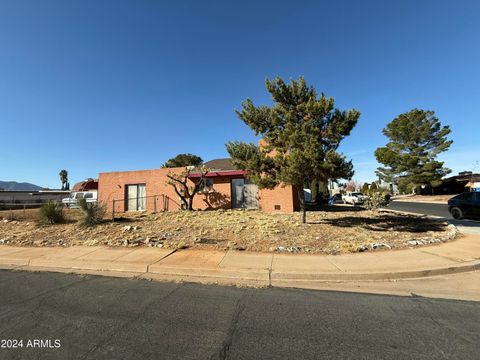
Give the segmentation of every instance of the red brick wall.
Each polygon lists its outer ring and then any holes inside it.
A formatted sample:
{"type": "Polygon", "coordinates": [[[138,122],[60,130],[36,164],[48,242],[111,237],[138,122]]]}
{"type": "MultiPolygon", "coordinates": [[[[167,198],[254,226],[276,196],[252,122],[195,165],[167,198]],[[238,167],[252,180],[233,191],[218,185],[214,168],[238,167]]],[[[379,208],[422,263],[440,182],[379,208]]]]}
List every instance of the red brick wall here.
{"type": "MultiPolygon", "coordinates": [[[[169,171],[176,172],[181,172],[184,168],[160,169],[119,172],[99,173],[99,180],[98,199],[107,205],[107,209],[111,212],[113,205],[113,201],[115,198],[115,211],[122,212],[126,210],[126,185],[141,184],[145,184],[146,198],[146,207],[147,211],[154,211],[154,203],[153,196],[157,194],[157,211],[163,210],[163,195],[165,195],[167,210],[172,211],[180,210],[180,200],[172,186],[167,184],[167,174],[169,171]]],[[[230,189],[230,178],[226,177],[215,177],[213,187],[215,193],[201,194],[196,194],[193,205],[194,209],[208,209],[231,208],[230,189]]]]}
{"type": "Polygon", "coordinates": [[[231,207],[231,177],[214,177],[213,192],[202,194],[197,194],[194,199],[193,207],[196,209],[230,209],[231,207]]]}
{"type": "MultiPolygon", "coordinates": [[[[99,173],[99,178],[98,199],[106,204],[108,211],[112,211],[113,200],[115,199],[115,211],[122,212],[126,210],[126,185],[141,184],[145,184],[146,196],[146,211],[154,211],[154,203],[153,196],[157,194],[157,211],[163,210],[163,194],[167,200],[166,203],[168,211],[175,211],[180,209],[180,199],[171,186],[167,184],[167,176],[168,171],[179,172],[183,171],[183,168],[177,168],[165,169],[161,168],[160,169],[118,172],[99,173]]],[[[222,208],[227,209],[231,208],[231,177],[214,177],[213,192],[205,194],[196,194],[193,205],[194,209],[217,209],[222,208]]],[[[278,187],[272,190],[259,190],[259,200],[260,208],[267,212],[275,212],[275,205],[280,205],[280,212],[294,212],[293,192],[290,186],[285,187],[278,187]]]]}
{"type": "Polygon", "coordinates": [[[291,186],[278,186],[271,190],[267,189],[263,189],[259,190],[259,197],[260,209],[266,212],[281,212],[285,213],[292,212],[296,210],[294,204],[294,195],[295,195],[291,186]],[[280,209],[276,211],[275,207],[276,205],[280,207],[280,209]]]}
{"type": "MultiPolygon", "coordinates": [[[[146,196],[146,207],[148,211],[153,211],[154,208],[153,195],[166,195],[170,199],[168,205],[170,210],[175,210],[179,208],[178,197],[175,193],[172,187],[166,184],[167,179],[166,175],[170,169],[156,169],[152,170],[100,173],[98,195],[99,200],[107,204],[108,211],[112,211],[112,200],[115,200],[115,211],[126,211],[126,204],[124,199],[126,198],[126,185],[139,184],[145,184],[146,196]]],[[[161,209],[163,205],[160,197],[157,202],[157,209],[161,209]]]]}

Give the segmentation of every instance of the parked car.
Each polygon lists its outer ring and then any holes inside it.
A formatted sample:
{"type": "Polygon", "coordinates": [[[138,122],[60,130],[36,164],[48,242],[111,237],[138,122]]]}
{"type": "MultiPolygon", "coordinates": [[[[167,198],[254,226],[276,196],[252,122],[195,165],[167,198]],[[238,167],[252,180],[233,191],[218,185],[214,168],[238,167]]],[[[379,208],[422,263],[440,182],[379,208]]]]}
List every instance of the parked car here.
{"type": "Polygon", "coordinates": [[[360,192],[351,192],[342,196],[342,199],[344,204],[361,205],[364,203],[365,196],[360,192]]]}
{"type": "Polygon", "coordinates": [[[333,195],[329,198],[328,203],[329,205],[333,205],[337,203],[338,202],[342,202],[342,195],[339,193],[333,195]]]}
{"type": "Polygon", "coordinates": [[[480,218],[480,192],[466,192],[458,195],[448,200],[448,205],[449,211],[453,218],[457,219],[468,218],[480,218]]]}
{"type": "Polygon", "coordinates": [[[78,202],[82,199],[86,199],[87,202],[97,202],[97,191],[85,191],[81,192],[72,192],[68,198],[66,198],[62,199],[62,203],[67,207],[78,207],[78,202]]]}

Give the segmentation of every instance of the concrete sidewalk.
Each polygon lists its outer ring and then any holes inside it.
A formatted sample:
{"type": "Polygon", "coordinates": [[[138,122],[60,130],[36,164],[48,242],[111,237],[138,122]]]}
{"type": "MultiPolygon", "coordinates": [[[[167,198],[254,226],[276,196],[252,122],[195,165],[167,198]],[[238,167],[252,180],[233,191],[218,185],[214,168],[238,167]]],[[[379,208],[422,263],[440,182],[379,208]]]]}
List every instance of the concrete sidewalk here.
{"type": "Polygon", "coordinates": [[[182,250],[177,251],[154,248],[117,248],[95,247],[43,248],[32,248],[0,246],[0,268],[30,270],[41,270],[84,273],[166,280],[181,280],[214,283],[262,286],[271,286],[305,282],[379,280],[415,278],[480,270],[480,235],[464,235],[457,240],[435,246],[428,246],[411,249],[339,255],[311,255],[268,253],[258,253],[234,251],[182,250]]]}

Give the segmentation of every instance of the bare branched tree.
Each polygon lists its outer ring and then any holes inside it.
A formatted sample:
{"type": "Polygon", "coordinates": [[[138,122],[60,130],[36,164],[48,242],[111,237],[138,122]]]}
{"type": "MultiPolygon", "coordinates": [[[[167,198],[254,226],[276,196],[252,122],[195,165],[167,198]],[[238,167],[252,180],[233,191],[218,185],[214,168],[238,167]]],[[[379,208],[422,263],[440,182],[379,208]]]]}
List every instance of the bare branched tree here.
{"type": "Polygon", "coordinates": [[[172,186],[176,194],[180,197],[182,210],[193,210],[193,200],[196,194],[204,188],[206,181],[206,177],[210,170],[205,167],[198,168],[190,167],[186,167],[185,170],[180,173],[169,172],[167,175],[168,180],[167,184],[172,186]],[[195,173],[195,177],[191,176],[195,173]]]}

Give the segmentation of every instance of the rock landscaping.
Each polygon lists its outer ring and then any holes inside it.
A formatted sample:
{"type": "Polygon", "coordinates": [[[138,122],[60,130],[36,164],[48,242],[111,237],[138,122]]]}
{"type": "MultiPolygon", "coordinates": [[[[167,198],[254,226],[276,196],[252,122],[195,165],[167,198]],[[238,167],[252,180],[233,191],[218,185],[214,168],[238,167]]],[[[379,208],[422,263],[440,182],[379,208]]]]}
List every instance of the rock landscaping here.
{"type": "Polygon", "coordinates": [[[335,207],[328,211],[308,212],[306,226],[299,223],[299,214],[267,214],[260,211],[229,210],[221,211],[193,211],[171,212],[152,214],[141,213],[124,216],[113,222],[109,220],[93,228],[82,228],[78,226],[75,209],[66,213],[67,223],[47,226],[36,225],[33,212],[31,218],[9,220],[6,215],[0,221],[0,244],[23,246],[66,246],[81,245],[94,246],[98,245],[132,247],[142,246],[175,249],[195,248],[204,249],[232,249],[242,251],[252,251],[298,253],[320,253],[331,254],[385,250],[421,246],[447,241],[456,237],[457,231],[455,227],[444,222],[416,216],[380,212],[360,211],[350,207],[335,207]]]}

